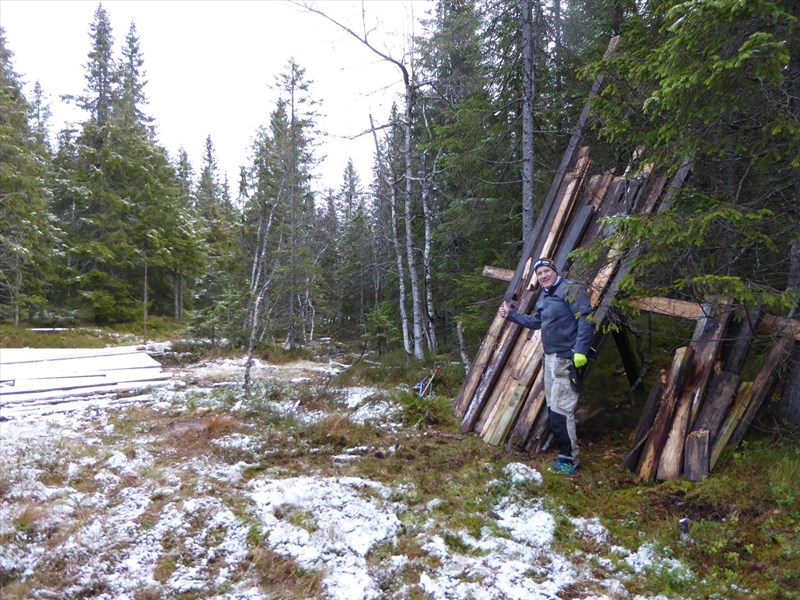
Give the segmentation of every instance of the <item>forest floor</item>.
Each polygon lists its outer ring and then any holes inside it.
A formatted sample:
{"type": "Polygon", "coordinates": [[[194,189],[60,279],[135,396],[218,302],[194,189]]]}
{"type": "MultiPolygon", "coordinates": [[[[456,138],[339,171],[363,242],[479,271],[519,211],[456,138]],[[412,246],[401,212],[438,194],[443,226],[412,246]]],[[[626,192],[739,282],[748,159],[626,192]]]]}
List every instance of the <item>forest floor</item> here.
{"type": "Polygon", "coordinates": [[[4,406],[0,424],[0,595],[4,598],[90,598],[143,600],[161,598],[266,599],[323,598],[347,600],[377,598],[483,599],[773,597],[708,572],[699,573],[690,549],[683,553],[647,527],[628,497],[638,495],[666,521],[677,521],[674,503],[691,509],[685,489],[667,488],[657,496],[618,470],[621,452],[608,445],[587,444],[586,456],[594,463],[572,478],[546,472],[551,457],[520,456],[485,444],[477,435],[461,435],[448,415],[451,399],[435,395],[421,400],[408,383],[383,387],[341,376],[347,361],[297,360],[281,364],[256,362],[249,399],[243,390],[244,359],[237,357],[187,362],[172,355],[168,346],[153,347],[153,354],[168,362],[173,376],[168,384],[118,395],[96,396],[15,413],[4,406]],[[707,594],[707,575],[718,595],[707,594]],[[600,497],[603,505],[589,508],[600,497]]]}

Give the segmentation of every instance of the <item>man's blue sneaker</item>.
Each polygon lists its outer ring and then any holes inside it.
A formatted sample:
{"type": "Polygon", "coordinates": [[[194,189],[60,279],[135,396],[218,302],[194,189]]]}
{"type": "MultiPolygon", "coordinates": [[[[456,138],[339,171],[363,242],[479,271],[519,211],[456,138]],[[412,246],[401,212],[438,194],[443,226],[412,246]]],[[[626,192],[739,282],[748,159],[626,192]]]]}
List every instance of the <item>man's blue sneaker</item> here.
{"type": "Polygon", "coordinates": [[[570,461],[559,458],[555,462],[554,466],[548,468],[548,472],[566,475],[570,475],[574,473],[581,466],[570,461]]]}

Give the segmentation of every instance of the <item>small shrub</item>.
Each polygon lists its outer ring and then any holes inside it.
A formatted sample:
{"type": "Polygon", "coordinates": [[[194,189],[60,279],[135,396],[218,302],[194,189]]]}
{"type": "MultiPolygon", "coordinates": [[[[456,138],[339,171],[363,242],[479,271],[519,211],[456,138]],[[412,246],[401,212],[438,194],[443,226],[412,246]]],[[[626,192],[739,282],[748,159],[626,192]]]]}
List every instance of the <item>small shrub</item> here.
{"type": "Polygon", "coordinates": [[[414,391],[398,393],[397,399],[402,408],[401,418],[404,425],[411,427],[421,425],[432,426],[453,423],[452,399],[436,395],[421,397],[414,391]]]}

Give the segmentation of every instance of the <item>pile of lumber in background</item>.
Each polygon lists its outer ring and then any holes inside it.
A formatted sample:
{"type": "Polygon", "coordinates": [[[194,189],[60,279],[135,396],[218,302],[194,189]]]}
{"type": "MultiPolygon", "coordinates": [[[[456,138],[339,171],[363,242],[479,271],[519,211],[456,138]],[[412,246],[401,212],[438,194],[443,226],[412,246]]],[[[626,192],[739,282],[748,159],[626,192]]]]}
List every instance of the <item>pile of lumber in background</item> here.
{"type": "Polygon", "coordinates": [[[162,384],[170,381],[171,375],[140,346],[121,346],[95,349],[29,348],[0,348],[0,412],[5,413],[37,406],[67,402],[79,397],[118,393],[122,391],[162,384]]]}

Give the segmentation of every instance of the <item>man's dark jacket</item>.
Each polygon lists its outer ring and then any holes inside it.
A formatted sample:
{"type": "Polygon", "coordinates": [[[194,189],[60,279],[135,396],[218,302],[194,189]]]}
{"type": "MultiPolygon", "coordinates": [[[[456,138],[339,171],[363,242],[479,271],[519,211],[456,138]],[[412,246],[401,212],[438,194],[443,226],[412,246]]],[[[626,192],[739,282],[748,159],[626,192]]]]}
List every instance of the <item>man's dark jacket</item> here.
{"type": "Polygon", "coordinates": [[[509,312],[507,319],[529,329],[542,329],[542,344],[544,352],[548,354],[554,353],[563,358],[571,358],[574,352],[589,356],[595,324],[588,319],[592,312],[591,302],[585,290],[573,282],[558,277],[553,286],[542,290],[532,314],[528,315],[514,311],[509,312]]]}

